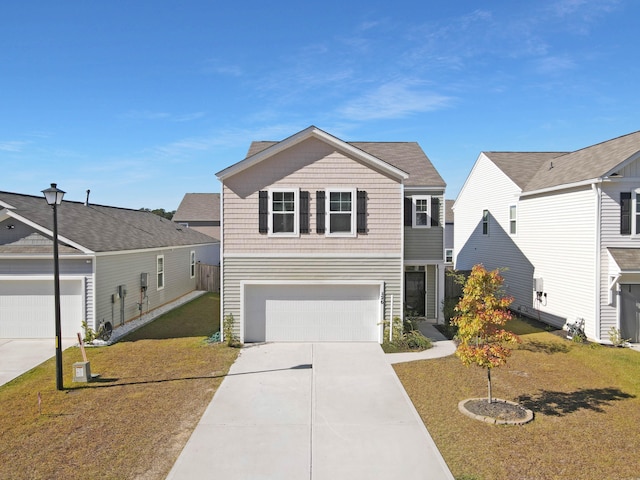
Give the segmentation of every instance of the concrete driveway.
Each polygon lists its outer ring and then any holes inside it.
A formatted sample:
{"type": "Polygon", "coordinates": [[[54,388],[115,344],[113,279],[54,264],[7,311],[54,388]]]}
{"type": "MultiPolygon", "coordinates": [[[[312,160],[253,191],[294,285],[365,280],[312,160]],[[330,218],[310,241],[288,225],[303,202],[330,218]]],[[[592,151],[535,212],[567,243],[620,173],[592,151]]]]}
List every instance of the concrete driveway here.
{"type": "MultiPolygon", "coordinates": [[[[4,339],[0,338],[0,386],[19,376],[50,358],[55,356],[55,339],[4,339]]],[[[73,338],[63,338],[61,343],[63,350],[77,343],[77,339],[73,338]]]]}
{"type": "Polygon", "coordinates": [[[333,343],[307,344],[279,343],[245,347],[220,387],[167,478],[172,480],[199,478],[252,479],[310,479],[314,480],[369,479],[454,479],[379,345],[372,343],[339,344],[333,343]]]}

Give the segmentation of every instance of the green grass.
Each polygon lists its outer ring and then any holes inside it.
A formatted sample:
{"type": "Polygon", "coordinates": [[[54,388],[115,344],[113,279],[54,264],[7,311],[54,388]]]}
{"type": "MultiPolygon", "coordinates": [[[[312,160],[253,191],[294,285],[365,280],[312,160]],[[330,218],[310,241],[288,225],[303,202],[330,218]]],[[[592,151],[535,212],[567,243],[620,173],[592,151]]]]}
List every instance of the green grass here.
{"type": "Polygon", "coordinates": [[[64,392],[55,390],[55,360],[51,359],[0,388],[0,479],[51,479],[55,478],[118,479],[133,478],[162,479],[166,476],[237,355],[238,350],[206,342],[207,337],[219,329],[219,295],[208,294],[166,314],[112,346],[86,349],[92,372],[101,374],[97,381],[85,384],[72,382],[72,363],[82,360],[80,349],[74,347],[63,351],[64,392]],[[42,399],[41,413],[38,407],[38,392],[42,399]]]}
{"type": "Polygon", "coordinates": [[[492,371],[494,397],[515,401],[535,412],[534,422],[521,426],[495,426],[468,418],[457,410],[458,402],[466,398],[487,396],[486,371],[476,367],[464,367],[456,356],[396,365],[394,368],[455,477],[490,480],[515,479],[638,479],[640,436],[640,353],[631,350],[588,344],[576,344],[539,327],[534,323],[515,319],[507,326],[522,337],[523,342],[513,353],[506,366],[492,371]]]}

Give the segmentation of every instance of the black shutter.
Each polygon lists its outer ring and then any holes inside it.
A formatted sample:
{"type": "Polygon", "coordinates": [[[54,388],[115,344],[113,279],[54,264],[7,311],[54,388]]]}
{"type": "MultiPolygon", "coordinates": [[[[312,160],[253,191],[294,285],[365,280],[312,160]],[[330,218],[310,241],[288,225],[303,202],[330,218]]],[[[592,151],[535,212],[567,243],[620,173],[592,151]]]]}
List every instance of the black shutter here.
{"type": "Polygon", "coordinates": [[[439,197],[431,197],[431,226],[436,227],[440,225],[440,201],[439,197]]]}
{"type": "Polygon", "coordinates": [[[357,232],[363,234],[367,234],[367,192],[359,190],[357,192],[357,232]]]}
{"type": "Polygon", "coordinates": [[[413,203],[411,198],[409,197],[405,197],[404,200],[404,226],[411,227],[413,226],[413,220],[412,222],[413,212],[413,203]]]}
{"type": "Polygon", "coordinates": [[[268,191],[259,191],[259,233],[268,233],[268,191]]]}
{"type": "Polygon", "coordinates": [[[301,234],[309,234],[309,191],[300,191],[300,222],[299,229],[301,234]]]}
{"type": "Polygon", "coordinates": [[[325,191],[316,191],[316,232],[320,234],[325,234],[325,191]]]}
{"type": "Polygon", "coordinates": [[[631,235],[631,192],[620,192],[620,234],[625,235],[631,235]]]}

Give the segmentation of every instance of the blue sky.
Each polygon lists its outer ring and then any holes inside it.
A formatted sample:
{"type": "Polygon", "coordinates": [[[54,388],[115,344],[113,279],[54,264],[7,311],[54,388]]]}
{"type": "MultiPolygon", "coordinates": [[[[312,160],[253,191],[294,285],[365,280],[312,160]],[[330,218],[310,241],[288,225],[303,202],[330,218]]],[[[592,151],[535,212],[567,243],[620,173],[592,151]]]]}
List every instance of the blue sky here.
{"type": "Polygon", "coordinates": [[[1,2],[0,13],[0,190],[37,195],[52,182],[67,192],[66,199],[83,201],[88,188],[94,203],[125,207],[175,210],[186,192],[219,192],[215,173],[243,158],[252,140],[280,140],[312,124],[346,141],[418,141],[448,185],[447,198],[455,198],[479,153],[488,150],[545,151],[574,150],[640,129],[640,58],[637,22],[640,17],[640,2],[635,0],[441,1],[404,1],[354,0],[337,2],[161,0],[62,1],[37,0],[26,2],[1,2]]]}

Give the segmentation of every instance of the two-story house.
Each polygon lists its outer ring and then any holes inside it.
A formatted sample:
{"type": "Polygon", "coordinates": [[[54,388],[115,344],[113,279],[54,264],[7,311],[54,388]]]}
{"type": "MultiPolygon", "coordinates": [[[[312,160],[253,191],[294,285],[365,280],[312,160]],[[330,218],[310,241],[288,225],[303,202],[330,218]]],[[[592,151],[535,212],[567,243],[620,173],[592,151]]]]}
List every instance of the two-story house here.
{"type": "Polygon", "coordinates": [[[382,341],[382,322],[392,316],[403,318],[404,306],[432,321],[440,321],[444,282],[444,216],[443,201],[446,185],[418,144],[414,142],[346,142],[312,126],[281,141],[253,142],[245,159],[216,174],[221,181],[222,225],[221,241],[222,287],[221,315],[234,317],[241,342],[286,341],[382,341]]]}
{"type": "Polygon", "coordinates": [[[505,292],[514,297],[513,309],[556,326],[584,318],[587,337],[608,344],[610,328],[620,329],[623,336],[637,343],[640,338],[640,131],[572,152],[484,152],[480,154],[455,203],[455,264],[458,269],[469,269],[478,262],[490,269],[504,268],[505,292]]]}

